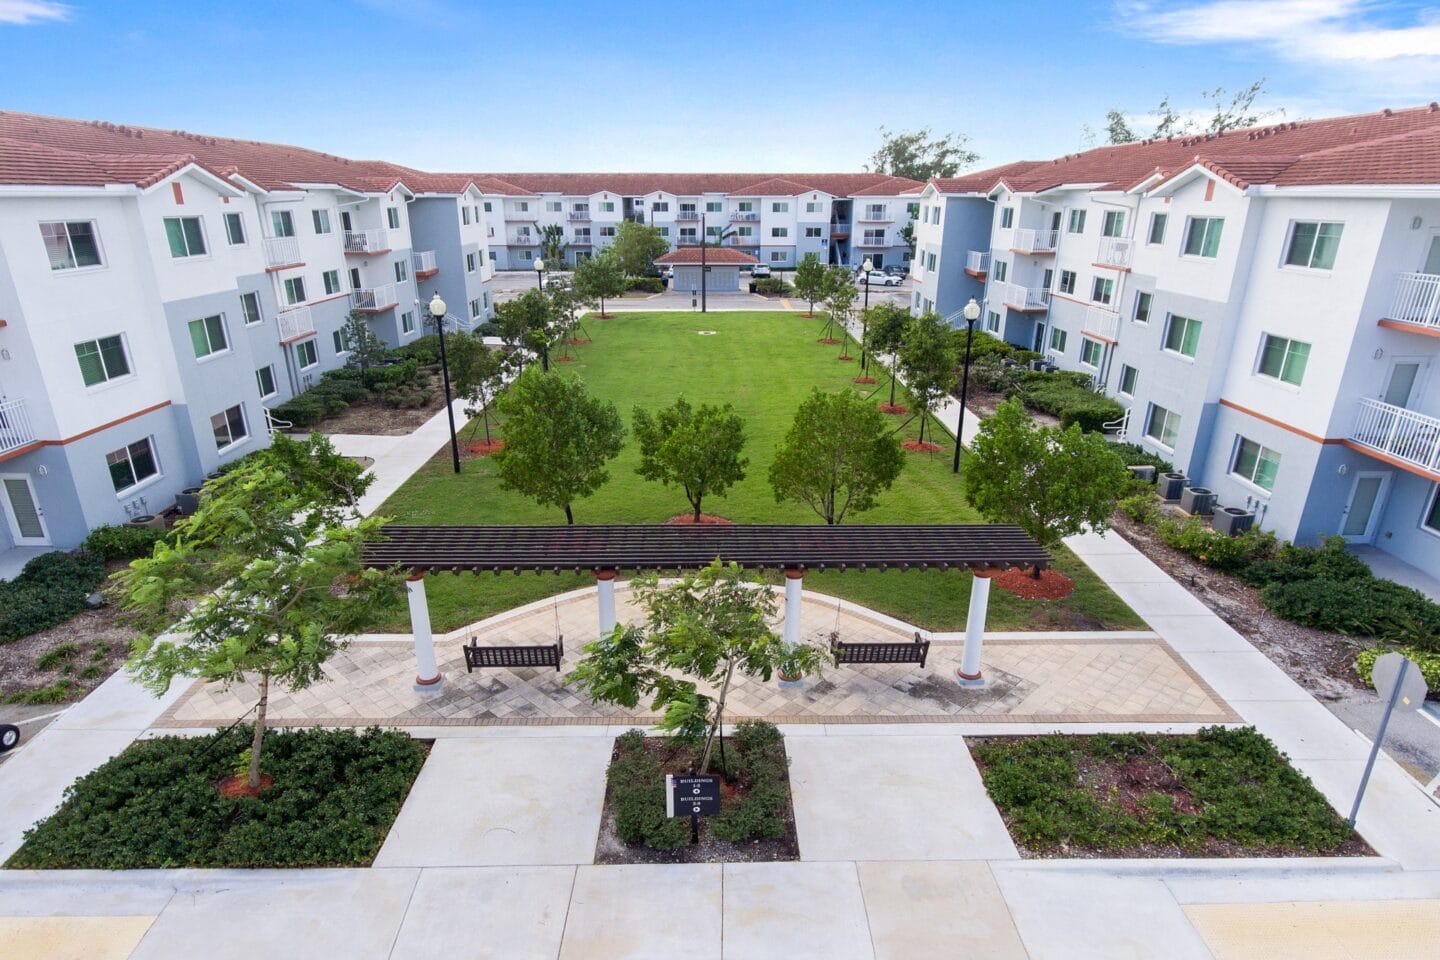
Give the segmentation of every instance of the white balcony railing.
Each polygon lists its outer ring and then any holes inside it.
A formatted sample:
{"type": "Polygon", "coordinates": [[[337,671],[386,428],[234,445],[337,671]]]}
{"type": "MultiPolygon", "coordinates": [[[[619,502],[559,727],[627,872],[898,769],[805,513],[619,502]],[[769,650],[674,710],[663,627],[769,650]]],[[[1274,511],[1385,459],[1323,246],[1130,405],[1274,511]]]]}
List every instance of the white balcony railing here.
{"type": "Polygon", "coordinates": [[[537,235],[525,233],[508,234],[506,242],[508,246],[534,246],[539,243],[539,239],[537,235]]]}
{"type": "Polygon", "coordinates": [[[972,273],[982,274],[988,273],[990,266],[990,260],[991,254],[987,251],[978,251],[972,250],[967,252],[966,270],[972,273]]]}
{"type": "Polygon", "coordinates": [[[348,231],[344,233],[345,253],[353,255],[360,254],[373,254],[389,250],[387,231],[379,229],[374,230],[348,231]]]}
{"type": "Polygon", "coordinates": [[[887,240],[884,234],[876,234],[866,233],[854,241],[855,247],[886,247],[890,245],[887,240]]]}
{"type": "Polygon", "coordinates": [[[1397,277],[1387,319],[1416,325],[1431,330],[1440,330],[1440,274],[1416,273],[1399,273],[1397,277]]]}
{"type": "Polygon", "coordinates": [[[1083,332],[1114,343],[1118,338],[1119,318],[1118,313],[1097,305],[1090,305],[1086,311],[1083,324],[1083,332]]]}
{"type": "Polygon", "coordinates": [[[578,210],[569,211],[568,216],[568,221],[591,221],[591,215],[588,209],[578,210]]]}
{"type": "Polygon", "coordinates": [[[413,271],[417,277],[438,273],[438,269],[435,251],[412,251],[412,258],[413,271]]]}
{"type": "Polygon", "coordinates": [[[1025,228],[1015,230],[1012,249],[1024,253],[1054,252],[1058,244],[1059,230],[1041,230],[1025,228]]]}
{"type": "Polygon", "coordinates": [[[894,216],[882,208],[864,210],[856,217],[857,221],[864,222],[893,222],[894,216]]]}
{"type": "Polygon", "coordinates": [[[760,219],[760,214],[756,212],[737,211],[730,214],[730,220],[733,222],[758,222],[760,219]]]}
{"type": "Polygon", "coordinates": [[[316,333],[310,308],[306,306],[297,306],[281,312],[277,315],[278,335],[280,342],[287,342],[316,333]]]}
{"type": "Polygon", "coordinates": [[[572,245],[585,246],[593,245],[592,235],[588,233],[579,233],[577,232],[570,241],[572,245]]]}
{"type": "Polygon", "coordinates": [[[695,210],[681,210],[675,214],[675,219],[679,221],[696,221],[700,220],[700,213],[695,210]]]}
{"type": "Polygon", "coordinates": [[[1009,282],[998,282],[993,285],[995,293],[1000,301],[1011,308],[1023,311],[1042,311],[1048,309],[1049,292],[1041,288],[1032,288],[1009,282]]]}
{"type": "Polygon", "coordinates": [[[756,247],[760,245],[758,238],[752,235],[733,235],[725,238],[725,245],[733,247],[756,247]]]}
{"type": "Polygon", "coordinates": [[[36,433],[25,400],[20,398],[0,401],[0,454],[4,454],[36,441],[36,433]]]}
{"type": "Polygon", "coordinates": [[[1349,439],[1362,446],[1385,454],[1420,468],[1440,479],[1440,419],[1370,398],[1365,398],[1360,401],[1349,439]]]}
{"type": "Polygon", "coordinates": [[[264,239],[264,250],[267,267],[276,267],[292,265],[301,263],[300,245],[296,237],[270,237],[264,239]]]}
{"type": "Polygon", "coordinates": [[[388,283],[377,287],[352,290],[351,297],[353,309],[370,312],[379,312],[395,306],[399,303],[396,283],[388,283]]]}
{"type": "Polygon", "coordinates": [[[1099,243],[1096,262],[1103,266],[1118,268],[1129,268],[1134,247],[1134,240],[1129,238],[1102,237],[1099,243]]]}

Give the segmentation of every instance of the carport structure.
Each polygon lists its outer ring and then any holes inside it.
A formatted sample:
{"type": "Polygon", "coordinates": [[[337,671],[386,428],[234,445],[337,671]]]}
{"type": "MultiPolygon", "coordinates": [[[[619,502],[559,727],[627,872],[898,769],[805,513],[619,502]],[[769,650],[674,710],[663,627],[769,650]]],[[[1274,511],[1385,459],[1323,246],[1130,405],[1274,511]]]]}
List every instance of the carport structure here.
{"type": "Polygon", "coordinates": [[[804,525],[386,526],[383,540],[366,545],[364,560],[367,567],[409,570],[407,587],[419,690],[438,689],[443,680],[436,661],[424,576],[444,572],[592,572],[597,580],[600,636],[616,626],[614,582],[619,572],[699,570],[717,559],[756,571],[782,570],[786,580],[783,634],[787,643],[798,643],[803,578],[807,570],[879,570],[966,569],[974,572],[959,679],[972,682],[981,681],[980,661],[990,582],[985,574],[1012,568],[1044,568],[1051,562],[1047,553],[1017,526],[999,524],[822,526],[804,525]]]}

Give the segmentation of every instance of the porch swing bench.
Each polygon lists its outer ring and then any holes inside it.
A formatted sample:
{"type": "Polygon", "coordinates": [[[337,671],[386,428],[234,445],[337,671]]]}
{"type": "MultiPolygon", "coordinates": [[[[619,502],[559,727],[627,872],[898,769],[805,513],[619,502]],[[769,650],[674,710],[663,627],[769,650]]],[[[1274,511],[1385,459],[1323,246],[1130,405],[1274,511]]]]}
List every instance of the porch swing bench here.
{"type": "Polygon", "coordinates": [[[474,638],[463,649],[468,673],[482,668],[529,668],[552,667],[559,673],[564,653],[563,648],[563,636],[557,636],[555,644],[512,646],[480,646],[474,638]]]}
{"type": "Polygon", "coordinates": [[[842,642],[832,636],[830,648],[836,664],[870,664],[915,663],[924,669],[931,641],[922,640],[920,633],[915,632],[913,642],[842,642]]]}

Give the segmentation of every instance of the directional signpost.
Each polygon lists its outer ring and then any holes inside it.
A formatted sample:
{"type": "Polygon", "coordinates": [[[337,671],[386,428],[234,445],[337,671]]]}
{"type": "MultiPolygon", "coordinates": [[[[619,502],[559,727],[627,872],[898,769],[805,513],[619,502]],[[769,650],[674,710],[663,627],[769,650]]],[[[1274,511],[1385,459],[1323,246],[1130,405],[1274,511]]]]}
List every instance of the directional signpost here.
{"type": "Polygon", "coordinates": [[[666,804],[668,817],[690,816],[693,843],[698,842],[699,817],[717,815],[721,810],[720,777],[715,775],[698,775],[693,772],[686,775],[666,775],[666,804]]]}
{"type": "Polygon", "coordinates": [[[1356,823],[1360,806],[1391,717],[1396,708],[1417,710],[1424,704],[1428,688],[1417,664],[1397,652],[1391,652],[1379,657],[1372,668],[1372,680],[1381,698],[1386,700],[1386,706],[1347,822],[1353,830],[1356,823]]]}

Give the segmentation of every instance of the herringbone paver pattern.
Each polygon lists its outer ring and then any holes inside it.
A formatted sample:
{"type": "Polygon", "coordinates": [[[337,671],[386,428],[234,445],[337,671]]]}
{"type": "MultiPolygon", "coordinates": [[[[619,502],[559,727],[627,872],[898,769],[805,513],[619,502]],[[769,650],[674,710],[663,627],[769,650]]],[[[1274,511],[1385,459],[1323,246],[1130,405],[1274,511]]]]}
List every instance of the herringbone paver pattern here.
{"type": "MultiPolygon", "coordinates": [[[[963,648],[959,642],[932,642],[928,665],[833,666],[796,688],[738,678],[730,693],[726,719],[760,718],[791,723],[982,721],[1045,722],[1224,722],[1237,717],[1162,641],[1142,639],[1091,640],[991,639],[985,646],[984,671],[990,684],[982,691],[960,687],[953,678],[963,648]]],[[[273,689],[268,710],[271,722],[283,725],[535,725],[620,723],[655,719],[644,707],[634,711],[595,703],[564,681],[586,642],[597,634],[594,597],[577,597],[540,610],[503,619],[474,634],[482,644],[551,643],[558,630],[567,640],[563,670],[496,669],[466,674],[460,635],[437,641],[437,655],[446,680],[438,694],[413,691],[414,662],[408,643],[358,640],[325,665],[327,679],[295,694],[273,689]]],[[[165,727],[198,727],[227,724],[251,710],[258,696],[252,684],[222,687],[198,682],[156,724],[165,727]]],[[[892,626],[816,598],[806,598],[802,620],[804,637],[823,644],[833,631],[846,640],[902,641],[910,637],[892,626]]],[[[621,587],[617,598],[621,620],[642,619],[621,587]]]]}

